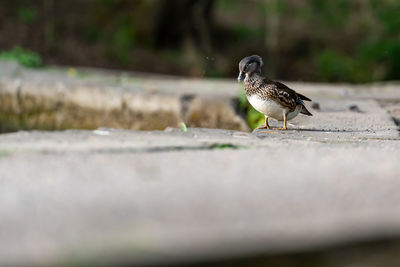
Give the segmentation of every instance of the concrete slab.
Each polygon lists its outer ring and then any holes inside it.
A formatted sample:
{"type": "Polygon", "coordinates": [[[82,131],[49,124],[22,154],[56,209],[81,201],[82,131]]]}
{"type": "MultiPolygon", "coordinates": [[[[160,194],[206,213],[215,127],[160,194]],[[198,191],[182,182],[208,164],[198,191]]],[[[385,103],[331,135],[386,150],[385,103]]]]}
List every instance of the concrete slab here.
{"type": "MultiPolygon", "coordinates": [[[[246,120],[238,107],[238,97],[242,85],[236,82],[236,78],[228,79],[191,79],[178,77],[109,71],[94,69],[57,68],[31,69],[23,68],[15,63],[1,61],[0,66],[0,131],[14,131],[20,129],[64,130],[73,128],[86,129],[95,129],[99,127],[106,127],[139,130],[162,130],[168,127],[178,127],[182,121],[190,127],[218,128],[245,131],[249,130],[246,120]]],[[[299,82],[288,82],[289,86],[319,103],[326,112],[337,112],[338,109],[326,110],[323,101],[328,100],[334,103],[342,103],[343,110],[348,110],[348,106],[343,106],[344,103],[351,105],[358,101],[365,103],[377,100],[384,101],[396,101],[400,104],[400,83],[388,83],[364,85],[334,84],[314,84],[299,82]]]]}
{"type": "Polygon", "coordinates": [[[285,132],[274,131],[250,133],[211,129],[189,129],[187,133],[177,129],[168,129],[164,132],[140,132],[109,129],[100,129],[95,131],[23,132],[0,135],[0,265],[45,266],[76,264],[111,264],[156,265],[185,263],[230,257],[305,251],[340,244],[385,238],[397,238],[400,233],[400,215],[398,211],[400,183],[400,144],[397,131],[389,117],[375,105],[367,103],[357,103],[364,112],[354,119],[344,116],[337,106],[324,105],[326,110],[311,120],[299,121],[298,129],[285,132]],[[337,125],[328,124],[330,120],[336,120],[337,125]],[[362,115],[371,119],[364,121],[362,115]]]}
{"type": "MultiPolygon", "coordinates": [[[[283,255],[277,266],[400,266],[400,214],[398,210],[400,202],[400,141],[397,117],[399,91],[391,87],[380,91],[372,86],[364,91],[357,87],[310,86],[298,84],[300,91],[310,95],[320,108],[312,109],[313,117],[299,116],[291,122],[287,131],[269,130],[250,132],[199,128],[180,129],[168,128],[164,131],[151,131],[145,132],[103,128],[95,130],[39,131],[24,131],[0,135],[0,266],[152,265],[185,264],[229,258],[263,256],[262,262],[271,263],[271,255],[283,255]],[[328,251],[335,246],[347,246],[359,256],[358,260],[340,261],[328,251]],[[367,261],[378,249],[359,250],[356,244],[383,239],[384,254],[376,259],[367,261]],[[291,254],[325,250],[327,258],[310,256],[304,265],[298,265],[291,254]]],[[[185,81],[181,83],[164,77],[163,81],[150,79],[145,81],[159,83],[156,87],[166,92],[175,84],[195,91],[205,84],[211,85],[214,81],[185,81]]],[[[112,84],[115,78],[108,80],[84,76],[85,83],[112,84]]],[[[118,77],[121,92],[133,84],[132,77],[118,77]]],[[[234,83],[216,81],[222,92],[234,83]]],[[[34,72],[24,72],[22,80],[37,77],[34,72]]],[[[77,77],[69,77],[66,83],[83,83],[77,77]]],[[[56,81],[59,74],[55,70],[47,81],[56,81]]]]}

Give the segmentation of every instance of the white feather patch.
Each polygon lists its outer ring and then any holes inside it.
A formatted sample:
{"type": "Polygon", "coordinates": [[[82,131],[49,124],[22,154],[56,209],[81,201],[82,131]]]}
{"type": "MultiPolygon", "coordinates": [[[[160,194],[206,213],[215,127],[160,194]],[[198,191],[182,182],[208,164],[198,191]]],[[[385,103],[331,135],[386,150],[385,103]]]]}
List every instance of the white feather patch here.
{"type": "MultiPolygon", "coordinates": [[[[248,96],[248,100],[251,105],[259,112],[267,116],[282,122],[283,118],[283,114],[288,110],[284,107],[275,101],[271,99],[262,99],[258,96],[257,95],[253,95],[249,97],[248,96]]],[[[289,113],[287,117],[288,120],[290,120],[297,116],[301,109],[301,105],[298,105],[294,111],[289,113]]]]}

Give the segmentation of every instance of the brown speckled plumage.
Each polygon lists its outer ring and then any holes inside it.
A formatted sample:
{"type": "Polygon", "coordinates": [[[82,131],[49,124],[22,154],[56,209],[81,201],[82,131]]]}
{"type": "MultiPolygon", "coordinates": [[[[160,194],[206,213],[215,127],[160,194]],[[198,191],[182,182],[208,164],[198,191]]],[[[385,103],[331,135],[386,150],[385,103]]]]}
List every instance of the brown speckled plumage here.
{"type": "Polygon", "coordinates": [[[257,74],[253,74],[252,76],[245,79],[244,82],[244,88],[247,96],[250,96],[256,93],[260,98],[265,99],[269,98],[272,99],[284,107],[288,108],[291,112],[295,109],[297,105],[303,105],[302,100],[309,100],[308,98],[297,93],[293,90],[289,88],[285,85],[279,82],[270,80],[262,77],[257,74]]]}
{"type": "Polygon", "coordinates": [[[268,118],[273,118],[279,121],[283,121],[285,126],[281,129],[287,129],[287,120],[293,119],[295,117],[300,113],[310,116],[312,115],[305,106],[303,101],[312,101],[303,95],[297,93],[282,83],[265,78],[261,76],[261,68],[263,64],[261,57],[254,55],[242,59],[239,64],[239,75],[238,80],[244,82],[244,88],[247,98],[252,106],[261,113],[265,115],[265,125],[258,127],[258,129],[267,128],[271,128],[268,124],[268,118]]]}
{"type": "Polygon", "coordinates": [[[262,99],[271,99],[279,103],[282,107],[286,108],[290,111],[293,111],[298,105],[302,106],[302,113],[308,115],[313,115],[305,108],[303,101],[310,101],[312,100],[294,91],[282,83],[265,78],[261,76],[261,67],[264,65],[261,57],[257,55],[253,55],[245,58],[240,61],[239,66],[240,73],[238,79],[244,81],[244,87],[247,97],[251,97],[254,93],[262,99]]]}

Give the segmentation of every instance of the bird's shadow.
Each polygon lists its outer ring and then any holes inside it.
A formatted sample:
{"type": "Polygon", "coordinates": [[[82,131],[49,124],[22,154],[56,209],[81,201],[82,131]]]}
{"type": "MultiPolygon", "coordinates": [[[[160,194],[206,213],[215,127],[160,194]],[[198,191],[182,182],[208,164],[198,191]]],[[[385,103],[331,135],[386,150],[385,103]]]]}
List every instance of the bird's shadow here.
{"type": "Polygon", "coordinates": [[[288,129],[290,130],[299,131],[299,132],[303,131],[307,132],[332,132],[343,133],[360,132],[364,132],[364,130],[358,130],[340,129],[322,129],[304,128],[296,128],[292,129],[288,129]]]}
{"type": "Polygon", "coordinates": [[[288,132],[311,132],[330,133],[348,133],[365,132],[365,130],[359,130],[339,129],[324,129],[304,128],[289,128],[285,130],[284,130],[273,128],[270,129],[267,129],[253,130],[252,134],[253,133],[257,134],[258,133],[274,133],[279,132],[283,133],[288,132]]]}

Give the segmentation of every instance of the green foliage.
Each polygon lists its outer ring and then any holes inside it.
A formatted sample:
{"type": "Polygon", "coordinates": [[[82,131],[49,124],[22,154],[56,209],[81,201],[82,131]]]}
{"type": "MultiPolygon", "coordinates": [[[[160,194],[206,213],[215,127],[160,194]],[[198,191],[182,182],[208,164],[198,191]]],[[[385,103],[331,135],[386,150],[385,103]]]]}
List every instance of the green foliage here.
{"type": "Polygon", "coordinates": [[[371,10],[373,10],[374,14],[383,25],[383,29],[386,36],[392,34],[398,35],[400,30],[400,2],[395,0],[369,0],[371,10]]]}
{"type": "Polygon", "coordinates": [[[126,63],[129,59],[129,53],[134,43],[135,37],[134,39],[134,34],[133,29],[128,25],[130,24],[126,24],[124,25],[119,27],[117,31],[115,33],[113,37],[113,44],[114,48],[113,49],[115,52],[117,57],[121,63],[126,63]]]}
{"type": "Polygon", "coordinates": [[[326,50],[317,56],[317,66],[319,73],[320,77],[324,80],[335,81],[346,79],[348,78],[348,73],[350,68],[351,62],[344,57],[340,55],[335,51],[330,50],[326,50]]]}
{"type": "Polygon", "coordinates": [[[92,25],[88,25],[84,30],[84,37],[86,40],[87,41],[93,43],[100,42],[102,37],[102,33],[101,32],[99,28],[92,25]]]}
{"type": "Polygon", "coordinates": [[[211,149],[238,149],[242,147],[229,143],[219,143],[211,145],[211,149]]]}
{"type": "Polygon", "coordinates": [[[217,6],[221,8],[223,10],[234,12],[237,12],[239,9],[238,1],[226,0],[217,0],[217,6]]]}
{"type": "Polygon", "coordinates": [[[284,13],[287,9],[287,3],[283,0],[273,0],[271,1],[265,1],[260,3],[260,10],[262,14],[266,14],[266,15],[275,13],[280,14],[284,13]]]}
{"type": "Polygon", "coordinates": [[[366,67],[370,71],[365,75],[369,75],[371,80],[390,80],[399,79],[400,75],[400,42],[394,39],[388,39],[371,42],[362,43],[357,49],[356,57],[358,61],[363,62],[366,67]],[[375,68],[370,67],[375,65],[375,68]]]}
{"type": "Polygon", "coordinates": [[[179,50],[167,49],[165,49],[164,54],[166,59],[170,60],[171,61],[176,63],[179,62],[180,57],[181,59],[182,54],[179,50]]]}
{"type": "Polygon", "coordinates": [[[371,70],[367,64],[364,64],[365,59],[354,57],[349,57],[338,52],[333,50],[325,50],[318,55],[317,60],[317,66],[319,78],[325,81],[334,82],[342,81],[355,82],[367,82],[371,81],[372,77],[370,74],[371,70]]]}
{"type": "Polygon", "coordinates": [[[18,46],[15,46],[12,50],[8,51],[4,51],[0,53],[0,60],[13,60],[18,62],[22,65],[26,67],[32,67],[30,68],[39,67],[43,65],[41,57],[36,53],[29,50],[26,50],[18,46]]]}
{"type": "Polygon", "coordinates": [[[345,0],[326,1],[324,0],[307,0],[309,9],[312,16],[307,17],[314,22],[324,26],[330,27],[338,26],[342,26],[349,20],[347,20],[350,13],[354,8],[351,1],[345,0]]]}
{"type": "Polygon", "coordinates": [[[249,104],[245,93],[242,89],[241,91],[240,89],[238,98],[239,100],[239,108],[242,110],[246,110],[246,108],[247,108],[249,104]]]}
{"type": "Polygon", "coordinates": [[[249,27],[245,25],[241,24],[237,24],[232,26],[232,28],[238,38],[244,40],[242,39],[247,39],[252,37],[259,38],[263,38],[264,34],[264,28],[260,27],[257,28],[253,27],[249,27]]]}
{"type": "Polygon", "coordinates": [[[259,126],[264,124],[265,118],[265,116],[257,111],[252,107],[250,105],[250,109],[248,111],[247,115],[247,119],[248,123],[252,130],[259,126]]]}
{"type": "Polygon", "coordinates": [[[265,116],[257,111],[252,107],[248,101],[244,91],[242,89],[239,93],[239,109],[245,114],[247,122],[251,129],[254,129],[260,125],[264,123],[265,116]]]}
{"type": "MultiPolygon", "coordinates": [[[[290,1],[282,0],[255,1],[217,0],[212,4],[212,17],[202,26],[203,21],[192,14],[198,9],[190,9],[197,4],[185,5],[176,5],[171,2],[171,7],[186,6],[188,14],[194,17],[185,22],[183,17],[171,17],[173,31],[163,31],[163,6],[157,1],[148,1],[94,0],[82,5],[75,5],[80,1],[72,1],[69,5],[59,0],[56,5],[67,10],[54,17],[47,10],[47,5],[25,1],[5,1],[5,14],[14,14],[16,17],[6,16],[5,33],[13,29],[11,23],[20,24],[29,31],[29,37],[15,35],[6,40],[5,46],[26,42],[26,38],[33,38],[32,47],[42,46],[50,54],[59,56],[59,62],[71,62],[71,64],[86,64],[101,51],[99,57],[94,63],[104,67],[116,67],[141,71],[151,71],[151,64],[159,64],[159,69],[172,74],[203,75],[210,77],[232,76],[240,56],[252,53],[257,53],[263,56],[270,69],[280,76],[271,78],[297,79],[325,82],[344,82],[361,83],[365,82],[400,79],[400,1],[392,0],[364,0],[360,1],[338,0],[333,1],[319,0],[290,1]],[[93,50],[87,49],[88,53],[83,53],[81,57],[70,57],[82,43],[85,48],[93,46],[93,50]],[[276,48],[270,47],[268,34],[270,29],[276,29],[276,48]],[[209,54],[219,55],[215,61],[193,60],[189,58],[205,58],[209,54]],[[73,21],[70,15],[75,10],[87,15],[73,21]],[[202,48],[209,41],[211,48],[206,54],[202,48]],[[144,59],[155,62],[140,63],[144,59]]],[[[23,65],[32,67],[42,65],[40,57],[30,51],[16,48],[10,51],[1,53],[1,58],[18,60],[23,65]]],[[[260,121],[258,113],[248,108],[248,119],[256,124],[260,121]]]]}
{"type": "Polygon", "coordinates": [[[332,49],[327,49],[323,51],[316,56],[316,63],[318,74],[320,80],[332,82],[345,81],[355,83],[359,83],[370,82],[376,80],[387,80],[398,79],[400,76],[400,43],[393,41],[377,41],[379,42],[365,43],[361,43],[356,49],[355,53],[352,55],[348,55],[332,49]]]}
{"type": "Polygon", "coordinates": [[[84,31],[85,39],[93,43],[98,43],[102,45],[112,61],[116,61],[120,64],[126,66],[132,65],[132,60],[131,53],[135,46],[136,42],[136,32],[138,28],[137,22],[138,20],[136,17],[140,6],[139,2],[133,1],[122,2],[115,0],[97,0],[98,3],[93,10],[91,16],[91,20],[85,28],[84,31]]]}
{"type": "Polygon", "coordinates": [[[23,7],[18,10],[18,19],[24,23],[29,24],[34,23],[37,19],[38,17],[37,10],[31,7],[23,7]]]}
{"type": "MultiPolygon", "coordinates": [[[[319,80],[333,82],[346,82],[359,83],[383,80],[392,80],[400,78],[400,43],[399,39],[400,29],[400,2],[388,0],[370,0],[362,5],[364,13],[356,14],[358,8],[354,2],[344,0],[334,1],[312,0],[307,0],[308,4],[299,14],[302,18],[306,18],[319,31],[316,35],[325,43],[324,48],[314,47],[313,56],[319,80]],[[359,31],[365,33],[358,36],[350,36],[347,32],[347,37],[344,32],[348,31],[343,29],[343,26],[347,26],[352,20],[357,21],[357,26],[359,31]],[[345,42],[338,42],[340,37],[344,38],[352,38],[345,42]],[[314,25],[322,25],[319,27],[314,25]],[[331,33],[330,37],[327,33],[331,33]],[[338,37],[334,37],[335,33],[338,37]]],[[[352,32],[357,33],[356,27],[352,32]]]]}
{"type": "Polygon", "coordinates": [[[188,130],[186,124],[183,122],[181,122],[181,128],[183,132],[187,132],[188,130]]]}

